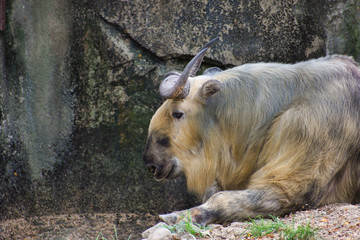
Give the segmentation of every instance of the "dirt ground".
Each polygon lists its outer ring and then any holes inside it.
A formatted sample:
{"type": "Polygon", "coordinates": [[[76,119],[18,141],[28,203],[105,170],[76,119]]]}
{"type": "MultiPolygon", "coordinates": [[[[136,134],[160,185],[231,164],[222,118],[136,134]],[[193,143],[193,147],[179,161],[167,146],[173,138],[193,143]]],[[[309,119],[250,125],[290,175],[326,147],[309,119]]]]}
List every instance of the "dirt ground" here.
{"type": "MultiPolygon", "coordinates": [[[[116,227],[118,239],[141,239],[141,233],[148,228],[156,224],[160,220],[155,216],[149,215],[141,216],[134,214],[97,214],[68,214],[37,217],[14,219],[0,222],[0,240],[21,239],[42,239],[47,240],[74,239],[96,239],[100,232],[107,239],[116,239],[114,227],[116,227]]],[[[297,212],[280,219],[289,224],[302,224],[306,225],[309,221],[314,228],[319,228],[317,239],[360,239],[360,205],[340,204],[326,206],[318,209],[297,212]]],[[[228,226],[214,225],[209,239],[242,239],[247,236],[242,235],[248,225],[246,222],[236,222],[228,226]]],[[[275,234],[271,234],[261,239],[279,239],[279,236],[275,234]]]]}
{"type": "Polygon", "coordinates": [[[32,240],[36,239],[43,240],[94,240],[99,236],[111,240],[115,237],[115,226],[118,239],[141,239],[141,232],[157,223],[158,217],[150,215],[140,216],[137,214],[123,214],[101,213],[96,214],[67,214],[25,218],[13,219],[0,222],[0,240],[26,240],[32,240]]]}
{"type": "MultiPolygon", "coordinates": [[[[302,211],[299,211],[279,219],[287,224],[294,224],[296,227],[300,225],[306,226],[309,222],[311,226],[318,229],[317,235],[315,239],[339,239],[360,240],[360,205],[340,204],[333,204],[318,209],[302,211]]],[[[250,224],[243,222],[237,222],[225,227],[220,225],[216,225],[212,232],[212,237],[209,239],[243,239],[247,237],[244,233],[249,225],[250,224]]],[[[279,234],[270,234],[260,239],[280,239],[279,234]]],[[[250,236],[249,239],[253,239],[250,236]]]]}

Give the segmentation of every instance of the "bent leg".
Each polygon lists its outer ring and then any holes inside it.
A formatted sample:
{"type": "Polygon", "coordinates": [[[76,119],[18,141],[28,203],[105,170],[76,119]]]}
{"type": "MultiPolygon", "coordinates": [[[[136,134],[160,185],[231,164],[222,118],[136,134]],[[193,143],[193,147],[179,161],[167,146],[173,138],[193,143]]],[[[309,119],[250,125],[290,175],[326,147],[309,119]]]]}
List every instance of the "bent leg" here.
{"type": "MultiPolygon", "coordinates": [[[[267,189],[252,189],[237,191],[222,191],[215,194],[207,200],[204,204],[190,209],[191,215],[194,222],[203,225],[211,223],[219,223],[237,221],[248,218],[253,218],[259,216],[275,215],[275,216],[284,214],[290,211],[287,207],[286,201],[274,191],[269,188],[267,189]]],[[[177,223],[186,214],[186,210],[171,213],[171,214],[162,215],[159,217],[167,223],[172,224],[177,223]]]]}

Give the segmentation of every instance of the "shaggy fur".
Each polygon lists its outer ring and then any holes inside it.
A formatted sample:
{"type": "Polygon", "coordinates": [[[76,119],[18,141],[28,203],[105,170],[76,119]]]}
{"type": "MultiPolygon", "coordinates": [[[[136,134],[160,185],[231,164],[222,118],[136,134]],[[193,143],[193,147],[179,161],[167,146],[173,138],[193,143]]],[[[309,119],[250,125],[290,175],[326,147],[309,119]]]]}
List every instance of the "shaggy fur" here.
{"type": "MultiPolygon", "coordinates": [[[[189,95],[184,99],[172,99],[165,101],[152,118],[149,129],[149,139],[144,155],[144,161],[152,170],[158,180],[176,178],[182,171],[186,176],[188,189],[202,196],[205,204],[191,209],[194,221],[204,224],[212,222],[228,222],[260,215],[281,215],[306,207],[315,208],[329,203],[344,202],[355,203],[360,201],[360,68],[350,57],[335,55],[318,59],[292,64],[265,63],[247,64],[214,74],[194,77],[188,80],[191,86],[189,95]]],[[[177,221],[180,211],[163,217],[169,222],[177,221]]]]}

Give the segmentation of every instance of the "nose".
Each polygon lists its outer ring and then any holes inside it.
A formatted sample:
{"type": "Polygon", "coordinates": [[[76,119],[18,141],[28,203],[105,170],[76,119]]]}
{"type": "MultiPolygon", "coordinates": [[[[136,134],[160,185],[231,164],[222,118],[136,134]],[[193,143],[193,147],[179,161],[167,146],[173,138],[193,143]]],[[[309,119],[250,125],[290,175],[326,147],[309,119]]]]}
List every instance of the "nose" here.
{"type": "Polygon", "coordinates": [[[157,165],[153,164],[147,164],[146,166],[151,173],[154,174],[155,174],[156,170],[158,167],[157,165]]]}

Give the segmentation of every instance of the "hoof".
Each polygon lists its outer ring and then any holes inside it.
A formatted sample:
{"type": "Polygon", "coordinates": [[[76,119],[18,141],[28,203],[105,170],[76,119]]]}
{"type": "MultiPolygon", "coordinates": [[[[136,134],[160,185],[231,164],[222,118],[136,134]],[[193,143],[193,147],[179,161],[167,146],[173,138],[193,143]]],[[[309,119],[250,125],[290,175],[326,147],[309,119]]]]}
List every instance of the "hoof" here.
{"type": "Polygon", "coordinates": [[[179,222],[181,218],[181,215],[177,214],[179,213],[174,212],[172,213],[160,215],[159,216],[161,220],[170,225],[173,225],[179,222]]]}

